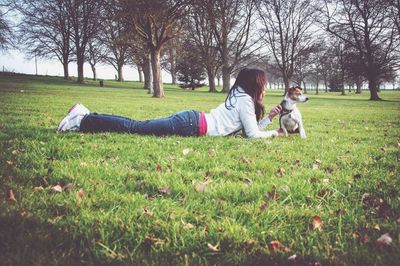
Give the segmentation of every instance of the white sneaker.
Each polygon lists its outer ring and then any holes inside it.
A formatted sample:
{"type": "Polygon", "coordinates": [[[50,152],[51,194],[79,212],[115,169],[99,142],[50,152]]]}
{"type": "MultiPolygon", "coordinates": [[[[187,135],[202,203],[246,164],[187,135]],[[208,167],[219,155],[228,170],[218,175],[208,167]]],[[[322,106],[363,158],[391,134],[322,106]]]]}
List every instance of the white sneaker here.
{"type": "Polygon", "coordinates": [[[70,108],[68,113],[59,124],[57,131],[61,132],[70,131],[78,131],[80,127],[81,121],[85,115],[89,114],[91,112],[84,105],[80,104],[76,104],[70,108]]]}

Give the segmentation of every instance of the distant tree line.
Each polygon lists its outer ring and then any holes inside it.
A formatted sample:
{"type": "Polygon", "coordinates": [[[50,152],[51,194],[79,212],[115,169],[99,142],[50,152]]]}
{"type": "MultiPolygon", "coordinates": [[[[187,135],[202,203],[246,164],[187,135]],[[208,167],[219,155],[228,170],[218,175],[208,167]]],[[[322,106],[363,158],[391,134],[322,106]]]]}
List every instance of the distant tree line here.
{"type": "Polygon", "coordinates": [[[161,69],[171,74],[172,82],[182,81],[184,87],[197,88],[208,78],[210,92],[216,92],[216,82],[222,80],[222,92],[230,90],[230,80],[241,68],[251,66],[267,70],[270,84],[281,83],[286,91],[293,82],[307,89],[313,86],[318,94],[321,88],[345,92],[345,86],[352,88],[360,94],[362,85],[367,82],[371,100],[379,100],[379,87],[386,82],[396,82],[400,65],[400,0],[292,0],[87,0],[0,0],[0,49],[5,50],[11,47],[18,47],[30,56],[52,59],[57,59],[64,67],[64,78],[69,79],[69,63],[76,62],[79,83],[84,81],[83,63],[88,63],[93,73],[93,79],[97,79],[96,66],[100,63],[112,65],[116,69],[118,81],[123,81],[123,67],[134,64],[145,87],[154,97],[164,97],[161,69]],[[13,26],[8,18],[11,11],[21,20],[13,26]]]}

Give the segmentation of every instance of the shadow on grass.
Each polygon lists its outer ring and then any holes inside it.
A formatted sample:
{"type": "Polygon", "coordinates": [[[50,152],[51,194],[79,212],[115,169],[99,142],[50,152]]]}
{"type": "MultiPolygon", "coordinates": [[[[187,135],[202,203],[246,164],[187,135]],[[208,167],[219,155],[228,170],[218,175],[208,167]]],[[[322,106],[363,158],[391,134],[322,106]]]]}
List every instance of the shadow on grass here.
{"type": "Polygon", "coordinates": [[[97,260],[91,255],[89,250],[81,245],[81,241],[74,239],[65,231],[49,223],[45,224],[39,222],[32,218],[28,218],[21,216],[27,214],[21,213],[21,215],[15,214],[0,217],[0,259],[2,265],[52,265],[56,264],[67,265],[78,265],[88,263],[93,264],[97,260]]]}

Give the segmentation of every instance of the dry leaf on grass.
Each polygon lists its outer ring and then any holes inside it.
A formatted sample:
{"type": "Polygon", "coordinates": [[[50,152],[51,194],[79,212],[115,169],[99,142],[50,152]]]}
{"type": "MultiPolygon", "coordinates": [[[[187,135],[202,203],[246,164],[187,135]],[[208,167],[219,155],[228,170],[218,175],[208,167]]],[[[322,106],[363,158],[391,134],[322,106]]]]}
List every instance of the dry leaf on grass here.
{"type": "Polygon", "coordinates": [[[160,189],[159,188],[159,193],[161,193],[163,195],[170,195],[171,193],[171,189],[169,187],[165,187],[160,189]]]}
{"type": "Polygon", "coordinates": [[[184,154],[185,156],[189,154],[190,150],[191,149],[187,148],[182,151],[183,152],[183,156],[184,154]]]}
{"type": "Polygon", "coordinates": [[[277,171],[277,175],[281,177],[285,175],[285,169],[283,168],[279,168],[277,171]]]}
{"type": "Polygon", "coordinates": [[[376,240],[377,245],[384,248],[391,246],[392,242],[392,238],[390,237],[389,233],[386,233],[382,235],[376,240]]]}
{"type": "Polygon", "coordinates": [[[208,186],[211,182],[211,180],[210,179],[206,179],[205,181],[198,183],[196,183],[194,187],[197,192],[202,193],[200,192],[205,192],[207,190],[208,186]]]}
{"type": "Polygon", "coordinates": [[[14,194],[12,190],[10,189],[7,194],[8,200],[15,202],[17,201],[14,194]]]}
{"type": "Polygon", "coordinates": [[[272,241],[268,244],[268,246],[269,250],[273,252],[287,252],[291,250],[289,249],[283,245],[280,241],[276,240],[272,241]]]}
{"type": "Polygon", "coordinates": [[[62,187],[60,185],[56,185],[54,186],[50,189],[54,192],[61,193],[62,191],[62,187]]]}
{"type": "Polygon", "coordinates": [[[78,190],[76,194],[78,198],[82,198],[84,195],[84,191],[82,188],[78,190]]]}
{"type": "Polygon", "coordinates": [[[218,247],[218,245],[214,246],[209,243],[207,245],[209,251],[215,252],[219,252],[220,250],[218,247]]]}
{"type": "Polygon", "coordinates": [[[323,224],[322,220],[320,216],[313,216],[312,219],[312,221],[310,225],[310,228],[315,231],[318,230],[318,231],[322,231],[323,225],[323,224]]]}
{"type": "Polygon", "coordinates": [[[63,188],[64,190],[70,193],[73,189],[73,184],[71,183],[66,184],[63,188]]]}
{"type": "Polygon", "coordinates": [[[147,216],[152,217],[154,216],[153,212],[152,212],[149,210],[145,208],[143,210],[143,214],[147,216]]]}

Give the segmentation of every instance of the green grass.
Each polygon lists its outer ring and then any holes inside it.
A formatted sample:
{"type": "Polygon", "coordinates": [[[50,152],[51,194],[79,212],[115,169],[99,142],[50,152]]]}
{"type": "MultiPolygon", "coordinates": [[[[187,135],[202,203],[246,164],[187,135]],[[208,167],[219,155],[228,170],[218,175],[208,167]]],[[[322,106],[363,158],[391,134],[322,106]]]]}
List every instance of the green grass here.
{"type": "MultiPolygon", "coordinates": [[[[143,136],[111,133],[102,134],[56,133],[55,129],[71,105],[79,101],[95,112],[116,114],[141,119],[160,117],[185,109],[208,111],[224,101],[226,94],[207,94],[207,87],[196,91],[184,91],[175,86],[165,84],[166,98],[156,99],[149,96],[140,83],[105,81],[106,87],[100,89],[95,81],[82,85],[59,78],[0,74],[0,262],[5,265],[106,264],[132,264],[137,265],[182,264],[287,264],[289,256],[296,254],[299,264],[394,265],[400,260],[400,179],[399,175],[400,149],[400,92],[384,91],[380,95],[386,101],[370,102],[368,92],[343,96],[336,93],[313,95],[308,103],[300,106],[308,138],[302,141],[298,135],[266,140],[249,140],[239,137],[208,137],[196,138],[143,136]],[[387,232],[394,240],[390,247],[380,247],[375,240],[387,232]],[[53,193],[51,187],[64,184],[73,183],[72,192],[53,193]],[[322,217],[323,231],[313,230],[309,227],[313,216],[322,217]],[[286,248],[274,251],[267,246],[276,239],[286,248]],[[17,201],[9,201],[7,193],[11,188],[17,201]],[[207,177],[209,181],[204,191],[197,191],[207,177]],[[217,246],[218,252],[210,250],[208,244],[217,246]],[[79,189],[84,189],[83,197],[76,196],[79,189]],[[279,168],[285,169],[282,177],[278,173],[279,168]],[[182,151],[186,149],[190,150],[186,156],[182,151]],[[36,191],[40,185],[45,189],[36,191]]],[[[268,110],[281,100],[282,91],[269,91],[264,103],[268,110]]],[[[276,119],[271,128],[279,127],[276,119]]]]}

